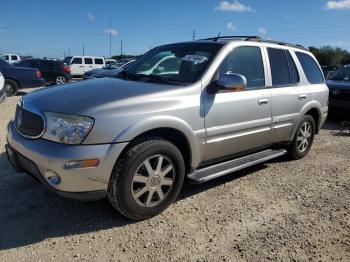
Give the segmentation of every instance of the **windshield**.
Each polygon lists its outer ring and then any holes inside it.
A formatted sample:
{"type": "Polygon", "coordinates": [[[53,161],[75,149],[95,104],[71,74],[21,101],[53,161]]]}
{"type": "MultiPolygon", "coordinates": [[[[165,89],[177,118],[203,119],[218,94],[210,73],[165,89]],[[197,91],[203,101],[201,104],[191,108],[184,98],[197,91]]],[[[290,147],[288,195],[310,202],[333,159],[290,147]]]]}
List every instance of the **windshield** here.
{"type": "Polygon", "coordinates": [[[161,46],[150,51],[143,56],[129,67],[123,71],[124,76],[134,76],[129,79],[137,81],[149,81],[156,80],[166,82],[179,83],[177,84],[188,83],[193,83],[199,79],[205,70],[222,46],[221,44],[213,43],[183,43],[181,44],[176,44],[161,46]]]}
{"type": "Polygon", "coordinates": [[[72,57],[73,56],[69,56],[67,57],[63,60],[63,64],[64,63],[67,65],[69,65],[71,61],[72,57]]]}
{"type": "Polygon", "coordinates": [[[344,68],[340,68],[333,73],[329,78],[330,80],[343,81],[350,81],[350,67],[342,67],[344,68]]]}

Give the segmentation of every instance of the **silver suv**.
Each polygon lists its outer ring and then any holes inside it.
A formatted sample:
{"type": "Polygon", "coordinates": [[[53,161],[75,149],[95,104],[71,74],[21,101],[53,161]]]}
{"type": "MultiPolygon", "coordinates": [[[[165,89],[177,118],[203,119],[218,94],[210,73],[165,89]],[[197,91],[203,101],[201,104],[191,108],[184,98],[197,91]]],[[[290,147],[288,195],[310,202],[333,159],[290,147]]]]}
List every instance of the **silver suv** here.
{"type": "Polygon", "coordinates": [[[307,154],[317,133],[327,117],[328,107],[328,91],[321,69],[313,55],[301,46],[263,40],[256,37],[218,37],[204,40],[160,46],[148,52],[116,77],[92,80],[44,89],[24,96],[17,107],[15,120],[9,123],[6,148],[10,162],[19,170],[23,170],[32,175],[49,189],[66,197],[89,200],[107,197],[115,208],[127,217],[137,220],[154,216],[164,210],[177,198],[185,178],[194,183],[200,183],[288,153],[292,159],[302,158],[307,154]]]}

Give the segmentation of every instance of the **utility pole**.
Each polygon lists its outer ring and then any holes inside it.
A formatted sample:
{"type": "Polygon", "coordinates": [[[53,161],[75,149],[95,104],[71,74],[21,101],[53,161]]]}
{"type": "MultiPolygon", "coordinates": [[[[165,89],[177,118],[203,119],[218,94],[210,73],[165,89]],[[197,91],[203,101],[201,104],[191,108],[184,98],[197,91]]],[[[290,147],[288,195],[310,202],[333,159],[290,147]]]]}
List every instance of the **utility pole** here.
{"type": "Polygon", "coordinates": [[[83,43],[83,57],[85,54],[85,45],[83,43]]]}
{"type": "Polygon", "coordinates": [[[150,44],[149,50],[153,49],[152,48],[152,46],[150,44]]]}
{"type": "Polygon", "coordinates": [[[193,30],[192,39],[194,42],[196,35],[196,30],[193,30]]]}
{"type": "Polygon", "coordinates": [[[109,23],[110,27],[109,34],[110,32],[109,37],[109,58],[111,58],[112,41],[112,33],[111,29],[112,31],[111,20],[111,15],[110,18],[109,23]]]}
{"type": "Polygon", "coordinates": [[[121,57],[122,60],[123,58],[123,42],[121,39],[120,43],[121,57]]]}
{"type": "Polygon", "coordinates": [[[70,48],[68,48],[68,56],[70,56],[70,48]]]}

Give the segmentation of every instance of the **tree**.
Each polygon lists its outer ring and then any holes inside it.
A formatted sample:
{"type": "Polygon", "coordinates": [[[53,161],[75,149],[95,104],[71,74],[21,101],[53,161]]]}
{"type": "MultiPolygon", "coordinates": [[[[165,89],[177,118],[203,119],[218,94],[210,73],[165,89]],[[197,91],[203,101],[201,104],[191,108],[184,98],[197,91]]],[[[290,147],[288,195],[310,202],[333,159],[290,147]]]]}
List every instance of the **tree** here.
{"type": "Polygon", "coordinates": [[[333,67],[335,66],[339,66],[350,63],[350,53],[346,50],[338,47],[324,46],[319,48],[313,47],[309,47],[309,49],[315,56],[319,62],[322,66],[329,66],[333,67]]]}

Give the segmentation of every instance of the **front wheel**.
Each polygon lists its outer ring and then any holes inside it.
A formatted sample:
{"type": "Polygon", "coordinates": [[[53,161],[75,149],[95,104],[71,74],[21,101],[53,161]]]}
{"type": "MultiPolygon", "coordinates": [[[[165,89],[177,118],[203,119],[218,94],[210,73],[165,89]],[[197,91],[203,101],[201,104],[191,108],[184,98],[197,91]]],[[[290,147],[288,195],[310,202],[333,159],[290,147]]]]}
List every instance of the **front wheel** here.
{"type": "Polygon", "coordinates": [[[185,174],[185,167],[183,158],[177,147],[168,141],[158,137],[145,137],[132,143],[118,161],[115,167],[110,180],[108,192],[108,197],[111,203],[120,213],[129,218],[135,220],[140,220],[152,217],[160,213],[175,201],[182,187],[185,174]]]}
{"type": "Polygon", "coordinates": [[[296,160],[305,157],[309,151],[312,145],[314,139],[315,131],[315,122],[312,116],[308,115],[304,116],[304,117],[299,125],[294,138],[289,148],[289,154],[291,158],[296,160]]]}

